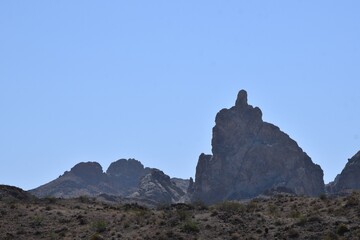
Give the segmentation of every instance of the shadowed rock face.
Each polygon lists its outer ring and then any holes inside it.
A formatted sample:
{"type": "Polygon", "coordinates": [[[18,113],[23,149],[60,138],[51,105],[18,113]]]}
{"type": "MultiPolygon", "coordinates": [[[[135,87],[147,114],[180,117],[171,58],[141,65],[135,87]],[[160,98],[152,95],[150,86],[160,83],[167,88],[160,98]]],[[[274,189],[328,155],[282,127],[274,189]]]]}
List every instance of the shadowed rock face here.
{"type": "Polygon", "coordinates": [[[197,167],[192,199],[212,203],[224,200],[252,198],[271,188],[284,187],[291,190],[295,193],[314,196],[324,192],[323,172],[319,165],[314,164],[308,156],[290,137],[275,126],[262,120],[262,111],[258,108],[247,104],[247,91],[241,90],[238,95],[235,106],[229,109],[222,109],[216,116],[216,124],[213,129],[212,148],[213,155],[200,154],[197,167]]]}
{"type": "Polygon", "coordinates": [[[141,162],[134,159],[121,159],[113,163],[112,162],[106,172],[107,176],[108,176],[108,180],[113,187],[117,190],[119,194],[125,196],[134,192],[138,186],[142,177],[145,176],[149,169],[144,167],[141,162]]]}
{"type": "Polygon", "coordinates": [[[329,183],[327,186],[327,191],[330,193],[338,193],[343,192],[349,190],[359,190],[360,188],[360,152],[359,150],[352,158],[348,160],[348,162],[345,167],[339,175],[335,178],[334,182],[329,183]]]}
{"type": "Polygon", "coordinates": [[[96,162],[82,162],[76,165],[69,171],[73,174],[81,178],[82,179],[86,182],[90,183],[95,183],[103,180],[104,176],[104,174],[102,168],[100,164],[96,162]]]}

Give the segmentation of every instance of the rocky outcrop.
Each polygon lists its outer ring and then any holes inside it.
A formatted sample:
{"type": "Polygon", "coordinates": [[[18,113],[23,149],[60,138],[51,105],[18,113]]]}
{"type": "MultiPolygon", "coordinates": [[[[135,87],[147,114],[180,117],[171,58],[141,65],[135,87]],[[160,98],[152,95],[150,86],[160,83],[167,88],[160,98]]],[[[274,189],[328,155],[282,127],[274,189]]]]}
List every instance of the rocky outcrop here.
{"type": "Polygon", "coordinates": [[[112,162],[106,172],[107,176],[108,176],[108,180],[112,186],[116,189],[118,195],[126,196],[136,191],[142,177],[146,175],[149,171],[149,168],[144,168],[143,164],[139,161],[134,159],[121,159],[113,163],[112,162]]]}
{"type": "Polygon", "coordinates": [[[96,183],[102,181],[105,177],[101,166],[99,163],[95,162],[82,162],[80,163],[75,165],[70,171],[70,173],[80,178],[86,182],[90,184],[96,183]]]}
{"type": "Polygon", "coordinates": [[[346,192],[354,190],[360,190],[360,151],[359,151],[350,159],[348,161],[341,173],[336,177],[334,181],[330,183],[326,186],[327,192],[332,193],[339,193],[346,192]]]}
{"type": "Polygon", "coordinates": [[[141,180],[137,191],[129,197],[138,198],[149,199],[159,203],[175,203],[180,201],[185,194],[185,192],[172,181],[169,176],[165,174],[161,171],[157,169],[151,169],[149,173],[144,176],[141,180]]]}
{"type": "Polygon", "coordinates": [[[225,200],[252,198],[272,188],[283,187],[292,191],[297,194],[303,194],[313,196],[318,195],[324,191],[323,172],[319,165],[314,164],[308,155],[290,137],[275,126],[262,120],[262,111],[257,107],[253,107],[247,103],[247,91],[241,90],[238,95],[235,106],[229,109],[223,109],[217,114],[213,130],[212,147],[212,155],[201,154],[196,169],[196,175],[193,190],[192,200],[201,200],[207,203],[212,203],[225,200]]]}
{"type": "MultiPolygon", "coordinates": [[[[172,184],[173,184],[179,188],[184,192],[186,193],[189,187],[190,181],[192,180],[187,179],[175,178],[171,178],[171,180],[172,184]]],[[[190,179],[192,179],[191,177],[190,179]]]]}
{"type": "Polygon", "coordinates": [[[72,198],[85,195],[94,197],[99,196],[108,196],[108,198],[115,196],[127,198],[134,198],[134,201],[145,202],[148,200],[153,203],[174,203],[180,201],[181,197],[187,192],[182,189],[187,189],[189,180],[178,179],[176,178],[172,179],[161,171],[156,169],[144,168],[140,161],[133,159],[121,159],[111,163],[105,174],[100,164],[96,162],[83,162],[76,165],[57,179],[56,179],[29,192],[39,197],[45,197],[49,196],[65,198],[72,198]]]}

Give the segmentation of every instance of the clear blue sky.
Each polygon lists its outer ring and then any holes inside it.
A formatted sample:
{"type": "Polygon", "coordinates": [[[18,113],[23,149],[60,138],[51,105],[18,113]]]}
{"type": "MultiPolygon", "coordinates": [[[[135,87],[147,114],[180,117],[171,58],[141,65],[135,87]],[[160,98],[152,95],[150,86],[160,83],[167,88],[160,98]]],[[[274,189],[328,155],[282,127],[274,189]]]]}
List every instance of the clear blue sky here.
{"type": "Polygon", "coordinates": [[[266,1],[89,1],[64,1],[0,1],[0,183],[14,185],[27,189],[34,188],[55,178],[80,161],[97,161],[106,169],[110,163],[120,158],[136,158],[146,166],[158,168],[173,177],[187,178],[194,175],[199,153],[211,153],[211,137],[216,113],[221,109],[233,106],[238,90],[248,90],[249,103],[262,109],[263,119],[278,126],[292,137],[325,172],[325,182],[329,182],[342,170],[348,159],[360,149],[360,1],[309,1],[266,1]]]}

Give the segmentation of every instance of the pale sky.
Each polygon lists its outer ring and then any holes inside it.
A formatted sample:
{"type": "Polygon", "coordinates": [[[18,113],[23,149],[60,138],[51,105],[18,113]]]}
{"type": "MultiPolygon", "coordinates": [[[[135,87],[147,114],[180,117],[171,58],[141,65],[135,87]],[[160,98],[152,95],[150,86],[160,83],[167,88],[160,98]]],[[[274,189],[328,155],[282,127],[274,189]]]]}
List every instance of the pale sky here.
{"type": "Polygon", "coordinates": [[[193,178],[198,157],[202,152],[211,154],[211,139],[215,116],[219,109],[233,107],[238,90],[245,89],[248,93],[249,103],[262,109],[263,119],[276,125],[298,142],[299,146],[323,169],[325,182],[332,181],[343,168],[349,158],[360,150],[360,17],[360,1],[303,0],[247,1],[89,1],[91,0],[0,1],[0,184],[14,185],[26,189],[34,188],[52,180],[81,161],[98,161],[106,171],[110,163],[120,158],[134,158],[141,161],[145,166],[159,168],[172,177],[193,178]]]}

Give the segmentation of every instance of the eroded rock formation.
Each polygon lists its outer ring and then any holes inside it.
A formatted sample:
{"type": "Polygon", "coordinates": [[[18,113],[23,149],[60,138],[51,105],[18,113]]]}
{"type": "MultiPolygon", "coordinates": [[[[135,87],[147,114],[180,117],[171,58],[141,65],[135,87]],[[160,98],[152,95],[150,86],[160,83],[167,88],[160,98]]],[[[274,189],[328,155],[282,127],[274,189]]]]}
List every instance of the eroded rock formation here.
{"type": "Polygon", "coordinates": [[[359,190],[360,188],[360,151],[359,151],[350,159],[348,161],[341,173],[335,178],[335,180],[327,185],[327,191],[330,193],[338,193],[355,190],[359,190]]]}
{"type": "Polygon", "coordinates": [[[272,188],[281,187],[287,188],[297,194],[303,194],[313,196],[318,195],[324,191],[323,172],[319,165],[314,164],[308,155],[300,148],[296,142],[274,125],[263,121],[261,110],[248,104],[246,91],[241,90],[238,94],[235,106],[229,109],[223,109],[217,114],[213,130],[212,147],[212,155],[201,154],[197,165],[195,182],[193,188],[192,200],[201,200],[207,203],[212,203],[225,200],[252,198],[272,188]]]}
{"type": "Polygon", "coordinates": [[[189,180],[177,179],[172,179],[161,171],[157,169],[144,168],[140,161],[133,159],[121,159],[110,164],[105,174],[100,164],[96,162],[83,162],[76,165],[57,179],[30,191],[33,195],[40,197],[54,196],[55,197],[69,198],[78,197],[84,195],[96,197],[100,195],[105,196],[120,196],[126,198],[134,198],[134,201],[141,200],[148,200],[154,203],[172,203],[179,202],[186,193],[183,189],[187,189],[189,180]]]}

